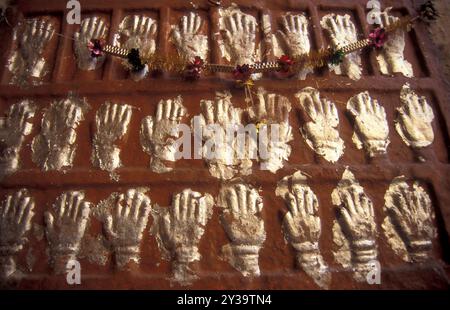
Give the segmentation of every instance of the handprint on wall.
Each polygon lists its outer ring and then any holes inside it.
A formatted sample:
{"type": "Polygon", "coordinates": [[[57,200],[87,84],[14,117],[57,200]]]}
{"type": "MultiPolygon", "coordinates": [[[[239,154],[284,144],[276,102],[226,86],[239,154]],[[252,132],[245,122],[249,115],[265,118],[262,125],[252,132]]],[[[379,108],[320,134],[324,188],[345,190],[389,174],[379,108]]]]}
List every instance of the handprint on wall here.
{"type": "Polygon", "coordinates": [[[142,121],[140,135],[141,144],[143,148],[144,152],[152,156],[150,164],[152,171],[159,173],[168,172],[172,170],[165,162],[176,162],[176,154],[178,151],[176,141],[179,137],[179,132],[178,128],[183,118],[186,114],[186,109],[183,105],[181,96],[178,97],[173,99],[162,100],[157,104],[156,116],[147,116],[142,121]]]}
{"type": "MultiPolygon", "coordinates": [[[[311,47],[308,30],[309,23],[307,17],[302,14],[297,14],[287,13],[281,17],[282,30],[278,30],[276,40],[274,43],[275,46],[279,46],[282,48],[275,48],[274,53],[276,57],[280,57],[284,55],[288,55],[294,58],[310,53],[311,47]]],[[[306,79],[307,74],[313,72],[313,70],[309,68],[301,70],[298,74],[298,78],[303,80],[306,79]]]]}
{"type": "MultiPolygon", "coordinates": [[[[343,15],[329,14],[322,18],[321,22],[321,26],[328,32],[331,39],[331,44],[334,49],[338,49],[344,46],[358,41],[356,28],[349,15],[347,14],[343,15]]],[[[362,72],[361,63],[361,58],[358,51],[356,51],[345,56],[341,64],[335,65],[330,65],[330,67],[337,75],[345,75],[354,80],[360,80],[362,72]]]]}
{"type": "Polygon", "coordinates": [[[194,128],[194,131],[200,129],[202,133],[201,139],[205,142],[202,151],[211,175],[217,178],[227,180],[232,178],[238,174],[246,175],[250,174],[252,165],[252,153],[255,149],[254,141],[246,133],[242,133],[237,136],[229,134],[242,129],[242,110],[233,106],[231,102],[231,95],[228,91],[221,93],[216,93],[216,98],[213,100],[201,100],[200,105],[202,112],[200,116],[200,128],[194,128]]]}
{"type": "Polygon", "coordinates": [[[120,148],[113,144],[124,137],[127,132],[132,113],[132,107],[125,104],[115,104],[108,102],[104,103],[96,113],[96,129],[93,141],[93,146],[92,161],[93,165],[101,169],[109,172],[112,179],[118,181],[119,177],[115,171],[117,169],[121,167],[120,152],[120,148]]]}
{"type": "Polygon", "coordinates": [[[168,260],[172,261],[172,280],[183,285],[189,285],[194,280],[198,278],[195,273],[190,267],[191,262],[199,261],[201,257],[198,247],[205,231],[205,226],[212,215],[214,200],[209,194],[203,195],[190,189],[186,189],[179,193],[173,195],[172,205],[168,208],[155,208],[153,214],[155,219],[152,229],[153,234],[156,235],[157,240],[164,257],[168,260]]]}
{"type": "Polygon", "coordinates": [[[319,247],[319,241],[321,233],[321,221],[319,215],[319,204],[316,196],[310,187],[306,184],[307,178],[301,171],[297,171],[293,175],[285,177],[279,182],[276,190],[276,194],[284,199],[289,210],[286,214],[283,220],[283,229],[285,238],[295,250],[298,267],[303,269],[315,282],[318,285],[323,288],[328,288],[331,281],[331,274],[324,260],[319,247]]]}
{"type": "Polygon", "coordinates": [[[223,246],[222,250],[224,257],[232,266],[246,277],[260,276],[259,259],[259,252],[266,238],[266,234],[261,214],[263,206],[262,199],[257,190],[246,184],[236,184],[222,187],[220,194],[219,206],[224,208],[221,218],[222,224],[231,242],[230,244],[223,246]]]}
{"type": "Polygon", "coordinates": [[[141,15],[129,15],[123,19],[119,26],[119,36],[117,39],[120,46],[127,49],[138,48],[143,57],[149,56],[156,52],[156,39],[158,27],[157,22],[153,18],[141,15]]]}
{"type": "Polygon", "coordinates": [[[7,116],[0,118],[0,180],[5,176],[14,173],[19,167],[19,155],[24,138],[31,133],[32,127],[31,118],[33,118],[35,113],[36,108],[35,105],[28,100],[24,100],[10,106],[7,116]]]}
{"type": "MultiPolygon", "coordinates": [[[[156,49],[156,43],[158,26],[157,21],[150,17],[142,15],[127,15],[122,21],[119,26],[119,30],[116,39],[118,46],[128,50],[133,49],[138,49],[140,57],[144,58],[148,57],[155,53],[156,49]]],[[[148,72],[148,67],[146,64],[143,70],[136,72],[131,71],[131,77],[137,81],[143,79],[148,72]]]]}
{"type": "Polygon", "coordinates": [[[434,134],[432,124],[434,118],[434,114],[432,109],[424,96],[420,97],[410,88],[409,84],[405,84],[401,90],[400,99],[403,105],[399,108],[397,108],[398,115],[395,121],[395,127],[397,132],[401,137],[405,143],[407,145],[415,149],[427,147],[433,143],[434,139],[434,134]]]}
{"type": "Polygon", "coordinates": [[[433,246],[433,241],[437,235],[437,231],[434,223],[435,215],[430,197],[418,182],[414,182],[412,187],[409,186],[405,177],[401,176],[394,179],[390,185],[384,197],[385,201],[384,209],[387,215],[382,224],[384,232],[389,244],[396,254],[400,256],[404,261],[413,262],[423,262],[430,258],[433,246]]]}
{"type": "Polygon", "coordinates": [[[13,275],[17,268],[15,258],[16,254],[23,249],[24,244],[28,241],[26,237],[27,233],[31,228],[31,223],[34,213],[34,200],[24,188],[12,194],[7,195],[5,199],[0,206],[0,281],[6,280],[8,278],[13,275]]]}
{"type": "Polygon", "coordinates": [[[51,19],[44,17],[38,17],[30,19],[26,19],[14,29],[14,40],[16,43],[16,47],[9,59],[8,68],[12,74],[11,83],[22,85],[27,83],[30,77],[35,78],[41,78],[45,73],[45,69],[46,61],[43,56],[50,41],[54,35],[54,24],[51,19]]]}
{"type": "Polygon", "coordinates": [[[72,167],[77,146],[76,143],[76,130],[80,122],[84,119],[84,115],[90,107],[84,99],[80,99],[70,94],[68,98],[55,101],[51,104],[49,108],[45,110],[41,124],[41,132],[33,139],[32,146],[32,160],[44,171],[52,170],[63,171],[72,167]]]}
{"type": "Polygon", "coordinates": [[[104,55],[97,57],[92,57],[91,52],[88,48],[88,44],[92,39],[99,40],[107,40],[108,28],[107,22],[103,18],[95,16],[91,17],[87,17],[82,20],[79,32],[75,33],[74,38],[74,50],[77,62],[78,68],[82,70],[94,70],[102,66],[105,59],[104,55]]]}
{"type": "Polygon", "coordinates": [[[291,105],[287,97],[278,94],[266,92],[263,88],[259,88],[257,95],[257,103],[248,110],[250,120],[258,126],[259,142],[258,148],[259,158],[261,162],[261,170],[268,170],[274,173],[283,167],[285,161],[287,161],[291,152],[291,147],[288,143],[293,140],[292,129],[289,123],[289,114],[291,109],[291,105]]]}
{"type": "Polygon", "coordinates": [[[347,109],[354,119],[355,129],[352,139],[358,149],[364,148],[370,157],[374,157],[380,154],[385,154],[390,141],[389,140],[389,128],[384,107],[379,104],[377,100],[371,97],[368,92],[363,92],[350,98],[347,104],[347,109]]]}
{"type": "Polygon", "coordinates": [[[206,60],[208,55],[208,36],[201,34],[202,19],[200,15],[191,11],[189,14],[182,17],[180,21],[179,25],[172,26],[172,39],[177,49],[179,55],[189,61],[192,61],[196,56],[200,57],[204,60],[206,60]]]}
{"type": "Polygon", "coordinates": [[[333,226],[333,240],[337,248],[333,253],[337,262],[353,271],[355,280],[361,282],[366,281],[368,272],[373,269],[373,261],[377,260],[378,255],[376,239],[377,233],[373,204],[353,175],[347,168],[343,174],[342,179],[332,193],[332,200],[334,205],[338,207],[339,212],[338,217],[333,226]]]}
{"type": "Polygon", "coordinates": [[[46,226],[45,231],[50,250],[51,262],[53,268],[56,273],[63,273],[66,269],[67,263],[72,260],[76,260],[80,249],[82,239],[85,233],[89,218],[91,208],[91,204],[85,200],[85,193],[78,191],[68,191],[59,196],[53,206],[53,211],[46,211],[44,217],[46,226]]]}
{"type": "MultiPolygon", "coordinates": [[[[400,28],[390,33],[380,52],[378,53],[377,58],[378,63],[381,73],[387,75],[391,75],[395,73],[401,73],[407,77],[413,77],[413,69],[411,64],[404,58],[405,40],[405,31],[400,28]]],[[[381,27],[385,28],[397,22],[399,18],[389,14],[391,9],[392,8],[388,8],[380,14],[381,23],[381,27]]]]}
{"type": "Polygon", "coordinates": [[[219,41],[222,55],[226,59],[233,64],[237,65],[252,64],[252,63],[260,60],[260,52],[257,47],[256,42],[256,33],[258,25],[256,18],[248,14],[243,13],[235,4],[226,9],[220,9],[219,14],[220,14],[219,25],[222,37],[222,41],[219,41]]]}
{"type": "Polygon", "coordinates": [[[113,193],[110,197],[99,204],[100,214],[106,236],[111,246],[114,256],[115,264],[118,269],[122,268],[131,261],[138,263],[140,262],[141,242],[143,237],[143,233],[147,225],[151,208],[151,203],[150,199],[146,194],[148,189],[144,188],[139,188],[135,189],[129,189],[125,194],[113,193]]]}
{"type": "Polygon", "coordinates": [[[299,101],[300,105],[305,111],[311,120],[304,125],[300,130],[309,147],[328,161],[334,163],[343,155],[344,147],[344,141],[340,138],[338,130],[339,120],[337,109],[334,103],[326,99],[321,98],[319,91],[311,87],[307,87],[295,95],[299,101]]]}

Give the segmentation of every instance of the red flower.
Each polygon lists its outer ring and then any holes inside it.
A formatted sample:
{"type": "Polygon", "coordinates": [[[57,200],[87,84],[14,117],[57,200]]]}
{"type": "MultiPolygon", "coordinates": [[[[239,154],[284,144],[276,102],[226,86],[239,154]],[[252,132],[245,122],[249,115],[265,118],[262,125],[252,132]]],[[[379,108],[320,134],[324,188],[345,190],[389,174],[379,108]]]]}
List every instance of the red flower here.
{"type": "Polygon", "coordinates": [[[99,57],[103,55],[103,49],[106,43],[104,39],[91,39],[88,44],[88,48],[91,52],[91,57],[95,58],[99,57]]]}
{"type": "Polygon", "coordinates": [[[249,80],[252,74],[252,70],[249,65],[245,64],[243,65],[237,65],[233,72],[233,75],[236,80],[245,81],[249,80]]]}
{"type": "Polygon", "coordinates": [[[377,28],[373,30],[372,30],[369,35],[369,39],[370,45],[374,47],[379,48],[383,47],[383,46],[387,40],[387,37],[388,35],[384,28],[377,28]]]}
{"type": "Polygon", "coordinates": [[[285,73],[289,72],[294,62],[288,55],[283,55],[278,59],[278,63],[280,67],[280,71],[284,73],[285,73]]]}
{"type": "Polygon", "coordinates": [[[204,62],[201,57],[196,56],[192,62],[187,64],[183,75],[186,80],[191,80],[189,81],[197,80],[199,79],[201,74],[204,63],[204,62]]]}

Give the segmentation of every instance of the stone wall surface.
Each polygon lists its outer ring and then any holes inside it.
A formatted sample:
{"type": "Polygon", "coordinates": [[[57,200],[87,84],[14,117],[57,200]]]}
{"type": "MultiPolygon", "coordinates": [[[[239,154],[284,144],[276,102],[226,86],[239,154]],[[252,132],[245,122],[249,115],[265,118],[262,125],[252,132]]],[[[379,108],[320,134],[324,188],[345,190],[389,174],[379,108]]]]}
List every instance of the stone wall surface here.
{"type": "MultiPolygon", "coordinates": [[[[123,65],[123,60],[109,56],[92,61],[86,47],[89,35],[129,47],[135,43],[150,54],[173,55],[188,51],[182,40],[195,40],[190,49],[203,54],[209,63],[234,64],[251,59],[272,62],[281,54],[325,47],[353,34],[359,39],[367,37],[372,26],[367,24],[366,0],[269,1],[223,0],[221,6],[211,5],[211,1],[143,0],[81,1],[83,25],[66,24],[66,1],[18,1],[12,24],[23,21],[15,30],[3,22],[0,26],[0,111],[9,116],[0,122],[1,154],[0,173],[0,259],[1,287],[27,289],[329,289],[444,289],[449,287],[450,175],[449,155],[450,105],[444,70],[449,58],[440,58],[431,36],[442,51],[449,50],[443,24],[432,26],[432,37],[424,24],[417,24],[411,32],[397,34],[389,44],[392,54],[366,48],[360,55],[350,55],[334,72],[325,67],[300,77],[281,78],[273,73],[264,73],[253,85],[253,108],[230,75],[215,73],[190,83],[170,74],[150,75],[139,81],[123,65]],[[234,112],[216,112],[223,105],[230,111],[242,111],[239,123],[264,126],[278,118],[291,130],[280,149],[284,157],[269,163],[270,170],[261,169],[267,162],[261,159],[233,161],[222,160],[189,159],[171,160],[170,128],[180,123],[190,126],[194,116],[212,114],[224,124],[231,121],[234,112]],[[81,285],[67,283],[66,262],[78,262],[81,269],[81,285]],[[272,100],[286,108],[260,117],[254,108],[272,100]],[[381,269],[381,284],[369,284],[377,272],[381,269]],[[300,37],[296,50],[288,35],[300,37]],[[387,74],[380,68],[384,58],[387,74]],[[330,13],[349,18],[340,20],[330,13]]],[[[397,17],[415,13],[412,1],[384,0],[382,9],[393,6],[390,14],[397,17]]],[[[442,0],[443,16],[449,15],[442,0]]]]}

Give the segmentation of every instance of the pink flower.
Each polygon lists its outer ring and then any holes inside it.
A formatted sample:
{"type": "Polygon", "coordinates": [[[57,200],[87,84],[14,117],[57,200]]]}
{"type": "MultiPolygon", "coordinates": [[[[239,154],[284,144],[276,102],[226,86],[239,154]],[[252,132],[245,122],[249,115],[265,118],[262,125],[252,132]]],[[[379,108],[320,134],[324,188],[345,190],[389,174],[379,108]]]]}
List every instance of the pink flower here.
{"type": "Polygon", "coordinates": [[[103,55],[103,49],[105,45],[105,40],[101,39],[91,39],[91,40],[88,44],[88,49],[89,49],[91,53],[91,57],[95,58],[99,57],[103,55]]]}
{"type": "Polygon", "coordinates": [[[374,47],[379,48],[383,47],[383,46],[387,40],[388,35],[384,28],[377,28],[373,30],[372,30],[369,35],[369,39],[370,45],[374,47]]]}

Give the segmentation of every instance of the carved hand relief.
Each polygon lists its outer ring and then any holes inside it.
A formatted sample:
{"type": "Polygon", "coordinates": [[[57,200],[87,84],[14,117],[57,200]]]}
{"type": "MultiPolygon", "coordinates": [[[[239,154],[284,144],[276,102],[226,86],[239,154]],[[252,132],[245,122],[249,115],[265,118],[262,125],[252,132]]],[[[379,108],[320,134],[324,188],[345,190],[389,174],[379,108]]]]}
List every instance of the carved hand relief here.
{"type": "Polygon", "coordinates": [[[195,261],[199,261],[201,257],[198,247],[200,241],[205,231],[205,227],[208,221],[212,216],[214,200],[209,194],[203,195],[190,189],[186,189],[181,192],[173,195],[172,205],[168,208],[159,207],[154,209],[153,213],[155,220],[152,228],[152,232],[156,237],[159,247],[162,252],[165,259],[172,261],[172,269],[173,275],[171,280],[179,283],[182,285],[190,285],[192,281],[198,278],[194,271],[188,266],[195,261]]]}
{"type": "Polygon", "coordinates": [[[16,46],[8,62],[8,68],[12,75],[11,83],[22,85],[27,83],[30,77],[37,78],[41,78],[45,73],[45,69],[46,61],[43,57],[47,47],[54,34],[54,25],[50,19],[43,17],[35,17],[37,18],[27,19],[22,23],[18,24],[14,30],[14,39],[16,46]]]}
{"type": "Polygon", "coordinates": [[[116,38],[119,44],[119,46],[127,49],[138,48],[141,56],[149,56],[155,52],[156,48],[156,38],[158,26],[156,21],[150,17],[139,15],[129,15],[123,19],[119,26],[119,36],[116,38]]]}
{"type": "Polygon", "coordinates": [[[76,143],[76,130],[80,122],[84,119],[84,115],[90,107],[85,100],[77,98],[71,95],[66,99],[59,100],[53,102],[50,106],[44,113],[41,125],[41,132],[33,139],[32,146],[32,160],[44,171],[52,170],[63,171],[72,167],[77,146],[76,143]]]}
{"type": "Polygon", "coordinates": [[[349,268],[353,271],[355,280],[362,282],[366,281],[368,272],[372,270],[373,263],[372,262],[376,260],[378,255],[376,242],[377,230],[375,221],[373,204],[353,175],[347,168],[343,174],[342,179],[332,193],[332,200],[334,205],[338,207],[339,213],[338,219],[334,221],[333,230],[333,240],[337,249],[333,253],[336,261],[345,268],[349,268]]]}
{"type": "Polygon", "coordinates": [[[0,118],[0,180],[5,176],[14,173],[19,167],[19,155],[24,138],[31,133],[32,127],[31,118],[33,118],[37,107],[28,100],[24,100],[10,106],[7,116],[0,118]]]}
{"type": "MultiPolygon", "coordinates": [[[[348,14],[344,15],[328,14],[321,19],[321,26],[328,32],[331,39],[331,44],[333,48],[337,49],[349,44],[357,41],[357,34],[355,26],[348,14]]],[[[354,80],[360,80],[362,72],[361,63],[361,58],[358,52],[354,52],[345,56],[342,63],[338,65],[330,65],[330,67],[337,75],[345,75],[354,80]]]]}
{"type": "Polygon", "coordinates": [[[401,176],[394,179],[384,197],[385,201],[384,209],[387,215],[382,224],[384,232],[389,244],[396,254],[400,256],[404,261],[411,262],[422,262],[430,258],[432,250],[432,241],[437,237],[437,233],[434,223],[435,216],[430,198],[424,189],[416,181],[411,188],[407,183],[405,177],[401,176]]]}
{"type": "Polygon", "coordinates": [[[139,188],[135,189],[130,189],[124,194],[114,193],[107,199],[101,202],[98,207],[100,216],[103,223],[105,233],[114,253],[115,264],[119,269],[122,268],[131,261],[139,263],[140,259],[140,246],[144,231],[146,227],[151,209],[151,203],[150,199],[145,193],[149,190],[145,188],[139,188]]]}
{"type": "Polygon", "coordinates": [[[77,259],[77,255],[80,250],[81,241],[84,235],[89,218],[91,204],[85,200],[85,196],[83,192],[75,191],[70,191],[64,193],[58,197],[53,207],[53,211],[46,211],[44,217],[46,226],[45,231],[50,250],[51,262],[56,273],[63,273],[66,269],[66,265],[68,261],[77,259]]]}
{"type": "MultiPolygon", "coordinates": [[[[156,50],[156,42],[158,26],[157,21],[149,17],[141,15],[129,15],[124,18],[120,24],[118,33],[116,36],[117,45],[128,50],[135,48],[140,50],[139,51],[140,56],[144,58],[154,54],[156,50]]],[[[148,72],[148,68],[145,64],[145,69],[138,72],[131,72],[131,77],[137,81],[145,78],[148,72]]]]}
{"type": "Polygon", "coordinates": [[[285,238],[291,245],[295,249],[298,266],[304,270],[314,280],[316,284],[323,288],[328,288],[331,281],[331,275],[322,257],[319,246],[319,241],[321,233],[321,222],[318,211],[319,205],[316,195],[306,183],[307,177],[301,171],[297,171],[291,176],[283,178],[278,184],[276,190],[276,194],[284,199],[289,209],[283,220],[283,229],[285,238]],[[289,184],[292,184],[291,189],[289,184]]]}
{"type": "Polygon", "coordinates": [[[115,170],[121,167],[120,154],[120,150],[114,143],[124,137],[127,132],[132,113],[132,107],[125,104],[115,104],[108,102],[104,103],[96,113],[96,131],[93,140],[93,146],[92,161],[93,165],[110,173],[111,179],[118,181],[119,177],[115,170]]]}
{"type": "Polygon", "coordinates": [[[425,97],[419,97],[410,87],[408,83],[403,86],[401,91],[400,98],[403,105],[399,108],[397,108],[398,114],[397,118],[395,122],[395,127],[405,144],[413,148],[422,148],[431,145],[434,140],[434,134],[432,124],[433,119],[434,121],[434,114],[432,109],[428,103],[425,97]]]}
{"type": "Polygon", "coordinates": [[[203,157],[206,161],[210,172],[213,177],[227,180],[232,178],[238,174],[247,175],[251,173],[252,162],[250,152],[253,152],[255,146],[247,134],[243,135],[244,139],[239,139],[233,135],[227,136],[227,132],[236,131],[243,128],[242,121],[242,110],[234,107],[231,102],[231,95],[228,91],[223,93],[216,93],[216,98],[213,100],[201,100],[200,104],[202,112],[200,116],[200,125],[202,133],[202,138],[204,142],[203,149],[203,157]]]}
{"type": "Polygon", "coordinates": [[[208,55],[208,36],[201,34],[202,19],[200,15],[196,13],[190,12],[189,14],[182,17],[179,25],[172,26],[172,39],[177,49],[179,55],[189,60],[193,60],[196,56],[200,57],[204,60],[206,60],[208,55]]]}
{"type": "Polygon", "coordinates": [[[263,88],[259,88],[257,95],[258,100],[255,106],[248,109],[250,120],[258,126],[259,142],[258,148],[259,152],[259,158],[261,162],[261,170],[268,170],[274,173],[283,167],[285,161],[287,161],[291,152],[291,147],[288,143],[293,140],[292,128],[289,124],[289,114],[291,110],[291,104],[286,97],[273,93],[267,93],[263,88]]]}
{"type": "MultiPolygon", "coordinates": [[[[274,53],[276,57],[280,57],[284,55],[289,55],[292,57],[297,57],[309,53],[311,47],[308,30],[309,23],[307,17],[302,14],[296,14],[288,13],[281,17],[282,29],[278,31],[278,36],[274,38],[273,42],[274,44],[274,53]]],[[[304,69],[298,74],[298,78],[303,80],[306,79],[306,75],[314,71],[311,69],[304,69]]]]}
{"type": "MultiPolygon", "coordinates": [[[[407,77],[413,77],[413,69],[411,64],[404,58],[405,40],[405,30],[399,29],[389,34],[388,39],[385,43],[382,50],[377,56],[378,65],[382,74],[389,75],[396,73],[401,73],[407,77]]],[[[399,20],[399,18],[394,16],[389,15],[391,8],[388,8],[380,14],[382,23],[381,27],[385,28],[393,24],[399,20]]]]}
{"type": "Polygon", "coordinates": [[[262,199],[257,190],[245,184],[237,184],[233,185],[225,186],[221,189],[219,205],[224,208],[221,218],[222,224],[231,242],[222,248],[223,256],[232,266],[246,277],[251,276],[260,276],[259,259],[259,252],[266,238],[266,234],[261,214],[263,206],[262,199]]]}
{"type": "Polygon", "coordinates": [[[347,109],[354,118],[355,130],[352,139],[358,149],[364,148],[370,157],[374,157],[379,154],[385,154],[390,141],[389,140],[389,128],[384,107],[379,104],[377,100],[372,98],[367,91],[359,94],[351,98],[347,103],[347,109]]]}
{"type": "Polygon", "coordinates": [[[328,161],[334,163],[343,155],[344,149],[344,141],[340,138],[338,130],[339,120],[337,109],[334,103],[326,99],[322,99],[318,90],[308,87],[296,94],[296,98],[299,100],[300,104],[311,120],[304,125],[300,130],[309,147],[328,161]]]}
{"type": "Polygon", "coordinates": [[[176,141],[179,137],[178,127],[180,126],[182,119],[186,114],[186,109],[183,105],[181,96],[173,99],[161,100],[158,104],[156,112],[156,116],[148,116],[142,120],[140,135],[141,142],[144,152],[145,152],[152,156],[150,164],[152,171],[159,173],[168,172],[172,170],[172,168],[166,165],[165,161],[170,162],[175,162],[178,149],[176,141]]]}
{"type": "Polygon", "coordinates": [[[16,269],[15,255],[22,249],[24,244],[28,241],[26,235],[31,227],[31,221],[34,214],[34,200],[25,189],[22,189],[13,194],[7,195],[0,207],[0,280],[4,280],[13,275],[16,269]]]}
{"type": "Polygon", "coordinates": [[[108,32],[108,26],[106,21],[100,17],[94,16],[82,19],[81,26],[79,32],[75,33],[74,50],[76,56],[78,68],[82,70],[94,70],[102,66],[106,56],[92,57],[90,51],[87,47],[89,42],[93,39],[102,39],[106,40],[108,32]]]}
{"type": "Polygon", "coordinates": [[[258,25],[256,18],[251,15],[243,13],[235,4],[226,9],[219,9],[219,26],[222,36],[223,42],[221,39],[219,42],[220,49],[223,57],[232,63],[238,65],[250,64],[260,60],[260,52],[257,47],[256,42],[256,33],[258,25]]]}

